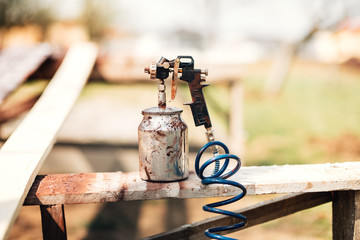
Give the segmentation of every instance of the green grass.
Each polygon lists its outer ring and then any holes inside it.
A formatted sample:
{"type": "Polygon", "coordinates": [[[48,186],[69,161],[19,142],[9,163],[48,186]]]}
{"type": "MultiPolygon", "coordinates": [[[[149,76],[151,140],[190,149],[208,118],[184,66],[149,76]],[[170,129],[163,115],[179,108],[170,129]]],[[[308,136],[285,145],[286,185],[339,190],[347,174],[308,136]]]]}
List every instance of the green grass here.
{"type": "MultiPolygon", "coordinates": [[[[329,148],[337,146],[331,143],[336,140],[341,143],[341,137],[351,136],[360,137],[360,109],[357,105],[360,100],[360,72],[350,74],[346,71],[337,71],[335,76],[327,74],[327,67],[322,66],[318,69],[309,70],[304,67],[295,66],[289,77],[283,90],[278,97],[265,97],[262,92],[262,88],[266,75],[260,76],[258,71],[248,74],[245,79],[245,104],[244,109],[245,129],[247,133],[247,153],[246,161],[248,165],[262,165],[308,163],[337,162],[344,162],[343,154],[329,149],[318,143],[324,142],[328,144],[329,148]]],[[[359,156],[354,152],[352,160],[358,160],[359,156]]],[[[350,155],[355,149],[345,149],[350,155]]]]}

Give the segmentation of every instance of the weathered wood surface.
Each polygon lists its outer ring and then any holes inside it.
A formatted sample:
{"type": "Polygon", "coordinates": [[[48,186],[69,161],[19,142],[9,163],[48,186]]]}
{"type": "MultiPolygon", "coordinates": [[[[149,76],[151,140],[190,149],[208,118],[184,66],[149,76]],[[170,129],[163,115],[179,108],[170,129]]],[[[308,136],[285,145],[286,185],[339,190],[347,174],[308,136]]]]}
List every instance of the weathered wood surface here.
{"type": "MultiPolygon", "coordinates": [[[[276,198],[263,202],[254,205],[246,208],[233,211],[242,214],[248,218],[248,224],[243,228],[241,230],[279,218],[310,208],[326,203],[332,200],[332,196],[330,192],[319,192],[317,193],[313,193],[293,194],[276,198]]],[[[198,239],[204,239],[204,231],[209,228],[232,225],[240,222],[235,218],[221,215],[201,221],[190,224],[184,225],[173,230],[145,238],[146,240],[179,239],[189,239],[193,240],[198,239]]],[[[234,230],[232,231],[222,232],[222,235],[234,232],[234,230]]]]}
{"type": "Polygon", "coordinates": [[[40,207],[41,213],[42,231],[44,240],[66,240],[67,238],[66,224],[65,220],[64,205],[41,205],[40,207]]]}
{"type": "Polygon", "coordinates": [[[17,216],[20,208],[23,204],[25,198],[45,158],[52,147],[57,133],[60,127],[71,109],[87,79],[96,58],[97,53],[97,49],[95,45],[88,43],[83,43],[70,48],[62,64],[57,72],[38,101],[19,126],[5,143],[0,150],[0,159],[1,163],[0,174],[0,238],[6,238],[10,228],[17,216]]]}
{"type": "Polygon", "coordinates": [[[334,193],[333,208],[333,239],[335,240],[339,239],[348,240],[360,240],[360,191],[339,191],[334,193]]]}
{"type": "Polygon", "coordinates": [[[53,53],[52,49],[50,45],[44,44],[31,47],[15,48],[6,49],[0,53],[0,105],[7,95],[13,91],[41,66],[41,64],[53,53]]]}
{"type": "MultiPolygon", "coordinates": [[[[26,199],[25,204],[30,205],[45,204],[43,205],[56,204],[70,204],[123,201],[134,200],[143,200],[169,198],[192,198],[226,196],[232,196],[239,193],[240,189],[224,185],[210,185],[206,186],[202,185],[200,179],[193,173],[191,173],[189,179],[181,182],[165,183],[154,183],[142,181],[139,176],[138,172],[125,173],[117,172],[110,173],[59,174],[57,174],[37,177],[26,199]]],[[[242,183],[247,189],[249,195],[281,193],[321,192],[343,190],[360,190],[360,162],[348,162],[346,163],[331,164],[295,165],[252,167],[244,167],[234,176],[229,179],[242,183]]]]}

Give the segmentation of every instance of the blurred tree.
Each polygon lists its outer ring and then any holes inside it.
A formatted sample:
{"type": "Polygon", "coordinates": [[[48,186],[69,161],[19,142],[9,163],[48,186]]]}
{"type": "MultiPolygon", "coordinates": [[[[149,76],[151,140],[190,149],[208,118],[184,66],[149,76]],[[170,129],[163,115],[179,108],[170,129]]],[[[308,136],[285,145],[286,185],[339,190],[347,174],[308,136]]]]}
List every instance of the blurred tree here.
{"type": "Polygon", "coordinates": [[[38,0],[26,1],[28,0],[0,0],[0,28],[9,28],[15,26],[22,26],[26,25],[33,24],[40,26],[45,31],[49,25],[54,21],[50,5],[44,3],[44,1],[38,0]]]}
{"type": "Polygon", "coordinates": [[[48,27],[54,20],[52,12],[48,0],[47,4],[41,0],[34,0],[30,1],[24,0],[0,0],[0,50],[4,45],[4,41],[6,33],[13,27],[18,26],[24,26],[35,25],[40,28],[39,33],[40,39],[43,38],[48,27]]]}
{"type": "Polygon", "coordinates": [[[286,82],[289,73],[295,58],[297,55],[301,47],[308,43],[319,30],[336,30],[338,27],[345,19],[353,17],[358,17],[360,8],[360,2],[356,0],[333,0],[332,4],[328,4],[328,1],[324,0],[314,1],[312,7],[309,8],[309,4],[303,3],[305,11],[308,15],[309,25],[308,31],[303,33],[305,34],[295,42],[281,42],[279,45],[279,53],[276,57],[269,75],[265,82],[264,91],[267,95],[274,96],[281,94],[286,82]]]}
{"type": "Polygon", "coordinates": [[[110,25],[110,24],[117,12],[116,8],[113,4],[114,1],[108,0],[104,0],[100,1],[96,0],[85,0],[84,3],[83,11],[80,17],[80,22],[86,26],[89,32],[90,38],[93,40],[99,40],[102,38],[105,28],[110,25]]]}

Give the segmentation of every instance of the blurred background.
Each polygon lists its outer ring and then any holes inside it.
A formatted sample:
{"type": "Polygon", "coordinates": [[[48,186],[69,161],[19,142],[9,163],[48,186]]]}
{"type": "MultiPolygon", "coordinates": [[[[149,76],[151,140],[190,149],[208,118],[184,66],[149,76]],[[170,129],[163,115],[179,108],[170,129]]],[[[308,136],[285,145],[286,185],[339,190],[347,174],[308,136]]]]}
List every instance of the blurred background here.
{"type": "MultiPolygon", "coordinates": [[[[242,0],[156,1],[92,0],[71,1],[39,0],[0,0],[0,50],[48,43],[60,52],[79,41],[93,41],[98,43],[100,52],[94,71],[81,96],[59,134],[58,142],[44,163],[41,173],[105,172],[110,171],[138,171],[137,128],[142,118],[141,110],[157,105],[157,81],[150,80],[142,69],[163,56],[171,60],[179,55],[192,55],[195,60],[195,68],[209,68],[207,80],[212,85],[204,90],[217,139],[226,143],[233,152],[241,156],[245,166],[284,164],[306,164],[332,162],[358,161],[360,154],[360,109],[355,106],[360,100],[360,2],[353,0],[308,1],[262,0],[246,1],[242,0]]],[[[185,200],[160,200],[65,206],[68,235],[69,239],[138,239],[212,216],[201,211],[202,205],[216,199],[189,199],[185,200]]],[[[232,237],[252,239],[331,239],[331,203],[321,206],[233,234],[232,237]]],[[[40,211],[37,207],[23,207],[9,239],[41,239],[40,211]]],[[[184,109],[183,117],[188,124],[191,151],[190,164],[192,170],[195,153],[206,141],[203,129],[194,127],[190,110],[181,104],[190,100],[189,87],[180,83],[177,98],[169,104],[184,109]]],[[[4,105],[41,92],[46,86],[50,77],[40,76],[27,82],[7,99],[4,105]]],[[[22,119],[21,115],[2,124],[0,134],[4,141],[22,119]]],[[[238,209],[275,196],[247,196],[230,208],[238,209]]]]}

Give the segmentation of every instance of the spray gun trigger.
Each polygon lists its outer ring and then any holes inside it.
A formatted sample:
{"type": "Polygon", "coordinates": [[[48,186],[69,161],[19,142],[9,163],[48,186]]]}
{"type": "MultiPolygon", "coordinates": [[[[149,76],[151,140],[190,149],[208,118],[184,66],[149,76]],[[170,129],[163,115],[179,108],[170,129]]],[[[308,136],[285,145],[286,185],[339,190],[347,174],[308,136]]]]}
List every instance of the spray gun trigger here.
{"type": "Polygon", "coordinates": [[[174,62],[173,73],[172,77],[171,94],[171,100],[174,100],[177,92],[177,84],[179,69],[180,63],[180,59],[178,58],[176,58],[174,62]]]}
{"type": "Polygon", "coordinates": [[[211,85],[207,83],[206,83],[202,83],[200,84],[203,88],[209,86],[211,85]]]}

